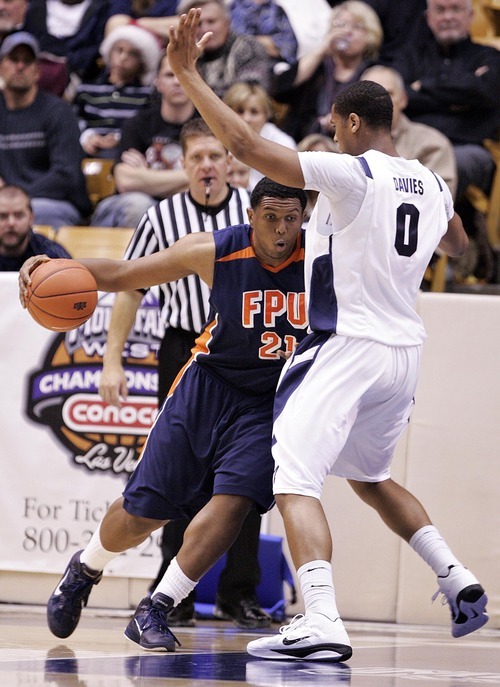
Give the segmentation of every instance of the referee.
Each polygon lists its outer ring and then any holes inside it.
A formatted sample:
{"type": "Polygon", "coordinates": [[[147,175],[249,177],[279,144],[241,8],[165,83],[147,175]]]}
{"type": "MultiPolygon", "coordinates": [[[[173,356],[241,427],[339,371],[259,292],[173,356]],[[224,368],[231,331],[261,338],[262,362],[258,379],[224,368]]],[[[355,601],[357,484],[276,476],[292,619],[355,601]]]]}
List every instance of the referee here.
{"type": "MultiPolygon", "coordinates": [[[[188,190],[165,199],[150,208],[140,222],[125,253],[124,259],[135,259],[164,249],[189,233],[218,230],[228,226],[247,223],[246,209],[250,206],[248,192],[227,185],[228,153],[201,118],[195,118],[185,124],[179,134],[183,157],[182,162],[189,184],[188,190]]],[[[160,285],[160,309],[166,328],[158,355],[158,404],[162,404],[179,370],[191,356],[191,349],[208,316],[209,288],[194,274],[178,281],[160,285]]],[[[255,591],[260,579],[258,556],[260,517],[256,510],[251,510],[240,533],[227,555],[227,563],[219,578],[216,603],[216,616],[231,619],[240,628],[261,628],[270,626],[270,619],[258,605],[255,591]]],[[[122,352],[144,294],[140,291],[118,293],[113,306],[99,391],[104,401],[117,406],[127,397],[127,386],[122,361],[122,352]]],[[[154,588],[180,547],[188,520],[172,521],[164,527],[162,539],[162,565],[150,589],[154,588]]],[[[194,596],[190,595],[174,609],[169,617],[169,625],[193,626],[194,622],[194,596]]]]}

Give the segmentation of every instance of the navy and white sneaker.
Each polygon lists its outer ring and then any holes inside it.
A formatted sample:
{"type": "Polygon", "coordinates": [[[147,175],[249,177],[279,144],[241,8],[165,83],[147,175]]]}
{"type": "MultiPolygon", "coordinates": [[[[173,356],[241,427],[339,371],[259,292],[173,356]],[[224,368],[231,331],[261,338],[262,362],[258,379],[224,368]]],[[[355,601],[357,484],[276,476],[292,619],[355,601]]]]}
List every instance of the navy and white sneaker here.
{"type": "Polygon", "coordinates": [[[166,595],[159,593],[154,595],[154,598],[146,597],[140,602],[133,617],[129,623],[124,633],[127,638],[136,643],[144,649],[154,651],[174,652],[176,644],[182,646],[178,640],[168,627],[167,616],[173,608],[173,600],[166,595]]]}
{"type": "Polygon", "coordinates": [[[464,636],[480,628],[486,624],[489,618],[486,612],[487,596],[484,589],[479,583],[477,579],[468,569],[461,565],[449,566],[446,575],[438,576],[439,589],[432,598],[433,602],[439,594],[443,594],[443,603],[448,603],[451,611],[452,636],[456,638],[464,636]]]}
{"type": "Polygon", "coordinates": [[[67,638],[73,633],[79,622],[83,606],[86,606],[92,587],[100,582],[102,578],[102,571],[93,571],[80,561],[81,550],[74,554],[65,570],[64,574],[50,598],[47,605],[47,618],[49,629],[56,637],[67,638]]]}
{"type": "Polygon", "coordinates": [[[342,662],[347,660],[353,655],[349,638],[340,617],[333,621],[320,613],[314,613],[307,616],[300,614],[294,617],[289,624],[280,628],[279,634],[251,641],[247,646],[248,653],[253,656],[266,659],[279,660],[321,661],[342,662]]]}

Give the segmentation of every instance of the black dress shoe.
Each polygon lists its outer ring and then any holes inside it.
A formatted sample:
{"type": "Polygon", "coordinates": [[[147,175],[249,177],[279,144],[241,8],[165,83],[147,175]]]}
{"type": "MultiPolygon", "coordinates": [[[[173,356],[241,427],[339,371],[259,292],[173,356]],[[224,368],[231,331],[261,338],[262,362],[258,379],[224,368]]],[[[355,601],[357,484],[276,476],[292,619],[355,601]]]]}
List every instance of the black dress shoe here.
{"type": "Polygon", "coordinates": [[[215,617],[225,620],[232,620],[237,627],[244,629],[269,628],[271,624],[271,617],[261,609],[256,599],[251,597],[241,599],[236,603],[229,603],[217,598],[214,610],[215,617]]]}

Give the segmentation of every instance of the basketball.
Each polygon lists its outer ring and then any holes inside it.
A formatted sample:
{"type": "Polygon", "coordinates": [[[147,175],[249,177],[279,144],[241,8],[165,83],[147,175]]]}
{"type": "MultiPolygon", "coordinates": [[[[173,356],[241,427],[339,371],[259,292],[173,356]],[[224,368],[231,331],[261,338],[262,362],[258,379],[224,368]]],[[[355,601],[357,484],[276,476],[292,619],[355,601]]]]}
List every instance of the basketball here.
{"type": "Polygon", "coordinates": [[[88,269],[73,259],[53,259],[38,266],[31,275],[32,282],[28,290],[27,309],[30,314],[37,323],[50,330],[60,332],[69,331],[76,328],[88,320],[93,313],[97,304],[97,287],[94,277],[88,269]]]}

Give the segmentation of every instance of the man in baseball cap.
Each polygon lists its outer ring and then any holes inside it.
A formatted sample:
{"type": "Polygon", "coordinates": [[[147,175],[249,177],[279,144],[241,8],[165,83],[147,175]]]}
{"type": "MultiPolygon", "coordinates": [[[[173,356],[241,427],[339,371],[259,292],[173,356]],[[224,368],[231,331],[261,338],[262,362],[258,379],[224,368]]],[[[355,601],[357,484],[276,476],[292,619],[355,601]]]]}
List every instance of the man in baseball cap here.
{"type": "Polygon", "coordinates": [[[35,224],[49,225],[57,229],[64,224],[84,224],[90,212],[90,205],[81,168],[82,151],[79,141],[80,134],[77,119],[70,105],[61,99],[42,90],[39,84],[41,54],[38,42],[29,32],[17,32],[6,37],[0,48],[0,78],[2,82],[0,93],[0,178],[6,184],[20,186],[31,196],[35,224]]]}
{"type": "Polygon", "coordinates": [[[19,31],[6,36],[0,47],[0,59],[2,59],[13,52],[13,50],[19,46],[26,46],[31,49],[35,58],[38,58],[39,52],[39,46],[38,42],[34,36],[27,32],[19,31]]]}

